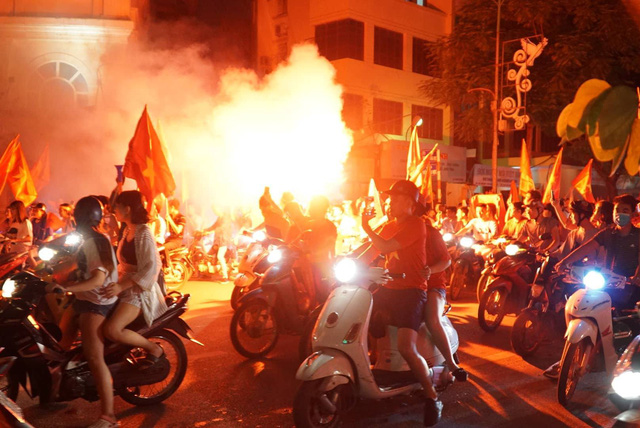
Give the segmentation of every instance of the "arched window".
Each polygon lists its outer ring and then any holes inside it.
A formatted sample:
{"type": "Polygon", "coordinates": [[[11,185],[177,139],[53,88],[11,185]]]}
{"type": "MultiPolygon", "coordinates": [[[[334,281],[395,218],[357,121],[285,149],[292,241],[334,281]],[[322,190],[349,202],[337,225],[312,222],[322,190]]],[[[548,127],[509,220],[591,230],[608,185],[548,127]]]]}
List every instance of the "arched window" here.
{"type": "Polygon", "coordinates": [[[85,78],[76,67],[62,61],[52,61],[38,67],[32,76],[30,88],[30,98],[39,108],[53,113],[60,114],[71,111],[76,107],[85,107],[89,105],[89,90],[87,82],[85,78]]]}

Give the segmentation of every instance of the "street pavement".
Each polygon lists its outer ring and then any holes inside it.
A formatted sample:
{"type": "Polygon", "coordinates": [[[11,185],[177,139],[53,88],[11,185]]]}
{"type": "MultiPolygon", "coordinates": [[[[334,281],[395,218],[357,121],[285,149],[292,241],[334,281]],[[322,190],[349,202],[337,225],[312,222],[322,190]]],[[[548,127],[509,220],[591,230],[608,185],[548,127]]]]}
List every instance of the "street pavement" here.
{"type": "MultiPolygon", "coordinates": [[[[229,305],[232,283],[191,281],[180,290],[192,296],[185,319],[193,329],[195,337],[206,346],[185,342],[189,360],[188,372],[183,383],[176,393],[162,404],[137,408],[116,397],[116,414],[124,427],[293,427],[292,402],[298,385],[294,375],[300,362],[297,355],[297,338],[282,336],[276,348],[262,361],[249,361],[235,352],[229,338],[229,324],[233,313],[229,305]]],[[[508,317],[495,333],[484,333],[477,324],[477,305],[471,296],[455,304],[449,315],[462,340],[459,352],[462,366],[471,374],[468,382],[454,384],[440,396],[444,404],[442,427],[611,427],[617,410],[607,399],[608,382],[604,373],[588,374],[580,383],[571,405],[567,410],[556,403],[556,383],[542,376],[542,370],[560,358],[562,343],[551,344],[540,349],[533,359],[525,361],[511,350],[508,336],[515,317],[508,317]]],[[[383,402],[362,401],[345,418],[344,427],[420,427],[422,410],[419,395],[394,398],[383,402]]],[[[24,409],[26,418],[36,427],[56,428],[86,427],[99,416],[99,404],[77,400],[43,409],[21,391],[18,402],[24,409]]]]}

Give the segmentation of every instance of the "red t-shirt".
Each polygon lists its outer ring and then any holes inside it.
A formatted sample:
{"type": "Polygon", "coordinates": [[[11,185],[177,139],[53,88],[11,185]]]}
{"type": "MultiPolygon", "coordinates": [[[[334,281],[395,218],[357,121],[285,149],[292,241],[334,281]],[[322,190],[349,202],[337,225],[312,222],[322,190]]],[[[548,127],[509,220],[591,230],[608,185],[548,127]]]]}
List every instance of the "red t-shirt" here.
{"type": "Polygon", "coordinates": [[[391,273],[404,273],[406,278],[400,279],[394,279],[388,282],[385,286],[392,289],[406,289],[417,288],[425,290],[427,286],[426,282],[422,274],[426,261],[425,249],[426,235],[426,227],[424,222],[420,217],[414,216],[410,216],[401,223],[393,220],[385,224],[379,235],[385,239],[394,239],[400,243],[401,249],[386,255],[386,268],[391,273]]]}
{"type": "MultiPolygon", "coordinates": [[[[429,225],[426,225],[426,265],[432,265],[440,261],[449,260],[451,258],[446,245],[441,235],[438,230],[429,225]]],[[[446,289],[447,278],[446,277],[446,271],[436,273],[432,273],[428,281],[428,290],[441,288],[442,289],[446,289]]]]}

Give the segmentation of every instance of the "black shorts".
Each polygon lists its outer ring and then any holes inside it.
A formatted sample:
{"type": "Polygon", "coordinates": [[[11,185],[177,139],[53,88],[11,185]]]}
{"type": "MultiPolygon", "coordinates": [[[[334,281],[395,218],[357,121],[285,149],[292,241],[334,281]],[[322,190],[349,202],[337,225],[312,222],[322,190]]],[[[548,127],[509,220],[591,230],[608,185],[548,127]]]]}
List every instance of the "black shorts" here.
{"type": "Polygon", "coordinates": [[[415,288],[411,289],[392,289],[385,287],[381,287],[373,294],[373,312],[376,317],[382,316],[389,325],[395,326],[399,328],[409,328],[418,332],[420,326],[423,321],[423,311],[424,305],[427,299],[427,294],[425,290],[415,288]]]}
{"type": "Polygon", "coordinates": [[[85,300],[77,299],[77,297],[73,303],[73,309],[76,315],[79,315],[83,313],[92,313],[100,315],[107,318],[112,311],[116,304],[116,303],[105,305],[99,305],[85,300]]]}

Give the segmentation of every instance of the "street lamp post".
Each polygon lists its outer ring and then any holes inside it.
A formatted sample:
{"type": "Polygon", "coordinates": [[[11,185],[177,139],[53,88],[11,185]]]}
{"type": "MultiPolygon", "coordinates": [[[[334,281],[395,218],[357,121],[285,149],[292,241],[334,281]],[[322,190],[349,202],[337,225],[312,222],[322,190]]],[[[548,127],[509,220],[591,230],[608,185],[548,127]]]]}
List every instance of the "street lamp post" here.
{"type": "Polygon", "coordinates": [[[499,139],[498,132],[498,102],[499,80],[499,73],[500,61],[499,57],[500,37],[501,7],[504,1],[505,0],[496,0],[497,8],[496,40],[495,51],[494,74],[494,86],[492,107],[493,119],[493,131],[492,154],[492,192],[497,194],[497,163],[499,139]]]}

